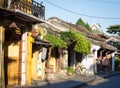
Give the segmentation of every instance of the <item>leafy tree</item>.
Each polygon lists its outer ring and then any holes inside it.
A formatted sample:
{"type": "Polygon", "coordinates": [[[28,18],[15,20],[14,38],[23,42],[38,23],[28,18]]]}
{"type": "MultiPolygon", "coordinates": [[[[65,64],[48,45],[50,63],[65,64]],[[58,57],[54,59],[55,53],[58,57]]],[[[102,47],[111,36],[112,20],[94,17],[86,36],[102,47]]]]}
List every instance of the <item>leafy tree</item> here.
{"type": "Polygon", "coordinates": [[[88,23],[86,23],[80,18],[76,23],[77,25],[81,25],[85,27],[87,30],[91,32],[92,30],[88,23]]]}
{"type": "MultiPolygon", "coordinates": [[[[113,25],[107,28],[107,32],[111,34],[118,34],[116,35],[120,36],[120,25],[113,25]]],[[[120,42],[116,41],[108,41],[107,43],[115,47],[119,50],[120,50],[120,42]]]]}
{"type": "Polygon", "coordinates": [[[118,34],[120,37],[120,25],[113,25],[107,28],[107,32],[111,34],[118,34]]]}
{"type": "Polygon", "coordinates": [[[76,23],[78,25],[83,25],[84,26],[85,25],[84,21],[80,18],[76,23]]]}
{"type": "Polygon", "coordinates": [[[85,26],[86,29],[91,32],[92,30],[88,23],[86,23],[85,26]]]}

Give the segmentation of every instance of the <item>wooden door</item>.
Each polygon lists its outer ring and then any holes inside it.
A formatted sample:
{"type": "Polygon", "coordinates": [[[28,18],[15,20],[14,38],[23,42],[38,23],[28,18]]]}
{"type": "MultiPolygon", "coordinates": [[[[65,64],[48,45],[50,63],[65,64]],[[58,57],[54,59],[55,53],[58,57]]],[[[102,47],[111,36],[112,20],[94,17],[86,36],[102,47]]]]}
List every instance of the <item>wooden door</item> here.
{"type": "Polygon", "coordinates": [[[4,62],[5,60],[4,64],[5,62],[4,68],[5,66],[5,85],[9,85],[7,86],[12,85],[18,85],[18,77],[19,63],[19,47],[20,49],[19,42],[19,34],[18,36],[15,32],[15,30],[11,29],[6,31],[5,32],[5,52],[4,50],[5,54],[4,62]]]}

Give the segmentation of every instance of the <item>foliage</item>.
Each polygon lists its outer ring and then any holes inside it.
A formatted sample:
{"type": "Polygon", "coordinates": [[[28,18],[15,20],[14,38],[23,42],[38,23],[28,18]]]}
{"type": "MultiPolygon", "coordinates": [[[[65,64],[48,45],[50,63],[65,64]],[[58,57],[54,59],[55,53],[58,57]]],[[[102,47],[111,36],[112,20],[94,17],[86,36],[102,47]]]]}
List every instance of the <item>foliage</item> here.
{"type": "Polygon", "coordinates": [[[77,25],[81,25],[85,27],[87,30],[91,32],[92,30],[88,23],[86,23],[80,18],[76,23],[77,25]]]}
{"type": "Polygon", "coordinates": [[[74,41],[75,41],[75,34],[71,31],[67,31],[65,32],[61,32],[61,39],[68,43],[68,44],[74,41]]]}
{"type": "Polygon", "coordinates": [[[89,41],[81,34],[73,31],[71,30],[67,32],[61,32],[61,38],[69,44],[67,45],[74,43],[75,43],[74,50],[76,52],[82,53],[86,53],[86,54],[90,52],[91,45],[89,41]]]}
{"type": "Polygon", "coordinates": [[[44,35],[44,38],[51,43],[52,47],[67,48],[66,42],[65,42],[61,39],[58,37],[52,36],[54,35],[52,35],[48,34],[44,35]]]}
{"type": "Polygon", "coordinates": [[[67,44],[69,46],[70,45],[74,43],[75,43],[74,50],[75,52],[84,53],[88,54],[90,51],[91,45],[89,41],[85,38],[86,37],[81,34],[71,30],[67,32],[62,32],[60,33],[61,37],[61,38],[56,37],[49,34],[46,34],[44,37],[45,39],[51,43],[52,47],[67,48],[67,44]]]}
{"type": "Polygon", "coordinates": [[[76,23],[78,25],[83,25],[84,26],[85,25],[84,21],[80,18],[76,23]]]}
{"type": "Polygon", "coordinates": [[[74,71],[73,67],[68,67],[67,69],[67,73],[73,73],[74,71]]]}
{"type": "Polygon", "coordinates": [[[113,25],[107,28],[107,32],[111,34],[118,34],[120,37],[120,25],[113,25]]]}

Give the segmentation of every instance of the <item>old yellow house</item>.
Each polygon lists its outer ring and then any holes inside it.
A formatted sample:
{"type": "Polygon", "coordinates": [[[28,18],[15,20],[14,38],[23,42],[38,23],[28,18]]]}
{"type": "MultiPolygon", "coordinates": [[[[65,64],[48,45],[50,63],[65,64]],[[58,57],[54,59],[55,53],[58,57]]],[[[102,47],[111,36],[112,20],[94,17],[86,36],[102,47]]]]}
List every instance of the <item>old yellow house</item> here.
{"type": "MultiPolygon", "coordinates": [[[[31,7],[34,3],[34,6],[40,4],[31,0],[21,0],[7,3],[9,2],[6,2],[11,0],[0,0],[1,4],[0,2],[0,74],[1,72],[0,79],[0,87],[8,86],[23,85],[30,84],[32,79],[32,48],[33,38],[31,37],[32,25],[43,22],[44,14],[45,13],[41,13],[35,9],[31,9],[33,8],[31,7]],[[26,3],[28,3],[29,4],[27,8],[25,4],[26,3]],[[19,4],[23,4],[23,8],[21,5],[19,4]],[[40,17],[41,15],[41,19],[40,17]],[[5,3],[2,3],[3,2],[5,3]]],[[[44,8],[45,7],[41,5],[43,8],[42,10],[44,10],[44,8]]],[[[35,6],[37,7],[35,8],[41,8],[39,7],[35,6]]]]}

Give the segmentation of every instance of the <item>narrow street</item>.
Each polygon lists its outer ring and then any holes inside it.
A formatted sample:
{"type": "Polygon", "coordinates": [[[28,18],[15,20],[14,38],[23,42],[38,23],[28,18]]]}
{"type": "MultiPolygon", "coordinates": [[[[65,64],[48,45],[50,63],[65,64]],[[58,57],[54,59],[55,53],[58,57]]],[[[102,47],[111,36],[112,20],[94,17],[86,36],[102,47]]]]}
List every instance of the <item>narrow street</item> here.
{"type": "Polygon", "coordinates": [[[114,76],[107,79],[97,80],[93,82],[87,84],[87,86],[81,87],[78,88],[120,88],[120,75],[116,76],[114,76]]]}

